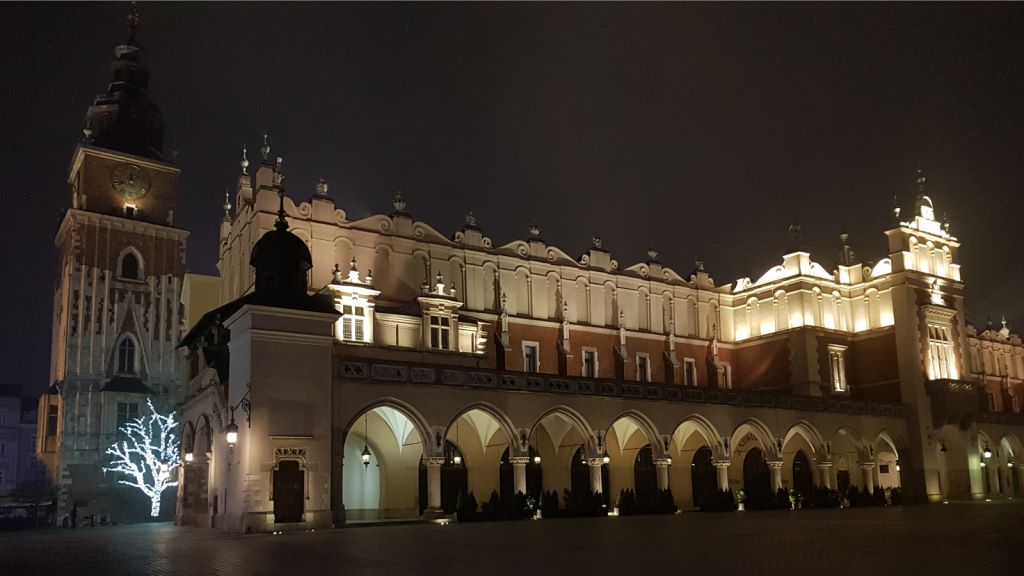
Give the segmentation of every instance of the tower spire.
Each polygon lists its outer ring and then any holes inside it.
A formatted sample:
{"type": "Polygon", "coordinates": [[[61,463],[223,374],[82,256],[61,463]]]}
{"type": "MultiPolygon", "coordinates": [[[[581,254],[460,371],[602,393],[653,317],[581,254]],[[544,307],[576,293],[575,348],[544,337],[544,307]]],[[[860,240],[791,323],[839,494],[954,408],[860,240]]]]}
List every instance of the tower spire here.
{"type": "Polygon", "coordinates": [[[136,39],[136,35],[139,24],[139,14],[137,4],[137,2],[132,1],[129,13],[127,17],[129,32],[128,38],[125,45],[133,46],[137,46],[136,39]]]}

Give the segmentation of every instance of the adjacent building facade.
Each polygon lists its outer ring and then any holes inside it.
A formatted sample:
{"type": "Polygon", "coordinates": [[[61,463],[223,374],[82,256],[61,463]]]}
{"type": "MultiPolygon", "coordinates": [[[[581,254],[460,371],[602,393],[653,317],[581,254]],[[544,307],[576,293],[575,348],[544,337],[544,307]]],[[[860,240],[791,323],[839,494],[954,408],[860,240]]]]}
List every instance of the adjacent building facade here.
{"type": "Polygon", "coordinates": [[[678,506],[693,506],[707,489],[896,488],[912,501],[999,497],[1020,493],[1022,415],[1019,411],[1024,346],[1009,330],[978,332],[966,323],[957,238],[938,220],[920,174],[916,206],[887,230],[888,250],[871,265],[861,263],[843,234],[837,265],[829,271],[798,246],[758,278],[716,283],[702,262],[686,275],[662,265],[653,249],[644,261],[621,266],[597,237],[587,252],[575,258],[543,241],[541,229],[532,226],[524,239],[496,246],[470,213],[463,228],[448,236],[412,217],[405,199],[396,196],[393,213],[350,221],[320,181],[305,202],[284,194],[282,163],[265,144],[254,172],[244,159],[233,204],[226,201],[219,263],[221,308],[210,313],[185,339],[191,367],[183,409],[185,464],[178,521],[245,532],[323,526],[357,519],[418,516],[452,512],[458,491],[476,494],[592,490],[609,493],[671,489],[678,506]],[[308,252],[294,258],[306,279],[305,292],[333,305],[334,314],[261,299],[255,256],[261,237],[283,221],[308,252]],[[238,425],[238,436],[229,445],[224,431],[238,425]]]}
{"type": "Polygon", "coordinates": [[[36,452],[47,467],[59,493],[58,517],[77,507],[79,515],[121,521],[146,518],[145,499],[117,483],[118,478],[101,470],[108,460],[105,451],[117,437],[119,425],[140,415],[149,397],[167,410],[175,405],[181,383],[181,358],[175,348],[181,336],[183,282],[188,232],[174,226],[173,215],[180,169],[163,157],[163,122],[158,108],[147,96],[148,72],[135,39],[135,15],[133,11],[129,40],[116,47],[109,86],[88,109],[83,142],[75,148],[68,174],[70,203],[55,239],[59,256],[58,275],[55,289],[52,339],[51,388],[40,400],[36,452]]]}

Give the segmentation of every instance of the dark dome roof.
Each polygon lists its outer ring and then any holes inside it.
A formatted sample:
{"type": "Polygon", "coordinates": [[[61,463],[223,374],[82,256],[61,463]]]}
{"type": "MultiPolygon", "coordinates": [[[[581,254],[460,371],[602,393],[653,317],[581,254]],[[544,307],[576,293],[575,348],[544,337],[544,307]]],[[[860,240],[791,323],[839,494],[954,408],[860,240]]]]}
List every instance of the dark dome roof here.
{"type": "Polygon", "coordinates": [[[278,226],[273,230],[265,233],[255,245],[251,254],[250,263],[256,270],[256,280],[255,291],[260,292],[277,292],[288,295],[306,295],[307,273],[312,267],[311,253],[305,243],[283,226],[278,226]]]}

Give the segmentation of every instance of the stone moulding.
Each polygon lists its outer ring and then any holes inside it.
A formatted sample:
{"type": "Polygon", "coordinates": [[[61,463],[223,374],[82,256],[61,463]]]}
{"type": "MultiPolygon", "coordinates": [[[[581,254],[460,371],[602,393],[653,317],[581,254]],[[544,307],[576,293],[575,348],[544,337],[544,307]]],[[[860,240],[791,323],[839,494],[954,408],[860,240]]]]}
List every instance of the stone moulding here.
{"type": "MultiPolygon", "coordinates": [[[[335,358],[333,373],[335,382],[356,381],[503,390],[515,392],[607,397],[688,403],[756,407],[890,417],[903,417],[904,405],[898,404],[845,400],[839,401],[822,398],[754,391],[738,391],[709,388],[651,384],[483,370],[472,368],[445,367],[389,362],[360,361],[335,358]]],[[[1024,415],[984,413],[979,420],[1003,423],[1024,423],[1024,415]]]]}

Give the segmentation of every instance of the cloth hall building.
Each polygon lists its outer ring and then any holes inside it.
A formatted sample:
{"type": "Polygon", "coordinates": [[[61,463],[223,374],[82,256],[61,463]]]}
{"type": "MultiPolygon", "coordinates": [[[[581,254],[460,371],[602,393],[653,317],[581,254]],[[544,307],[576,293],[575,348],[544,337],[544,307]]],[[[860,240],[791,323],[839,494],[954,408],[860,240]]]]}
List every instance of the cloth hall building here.
{"type": "Polygon", "coordinates": [[[544,241],[540,228],[530,227],[523,238],[496,245],[470,213],[461,229],[448,235],[417,219],[399,195],[391,212],[352,221],[321,180],[305,194],[285,185],[283,165],[264,140],[258,159],[243,159],[235,191],[225,201],[216,278],[185,274],[185,231],[174,227],[168,208],[175,196],[178,167],[164,160],[158,111],[142,106],[151,122],[121,123],[116,110],[139,106],[147,77],[131,41],[119,51],[109,95],[90,108],[88,140],[77,148],[69,179],[73,204],[57,237],[62,263],[55,303],[53,388],[42,398],[38,451],[61,484],[61,508],[102,488],[102,449],[123,413],[149,396],[180,409],[182,452],[176,522],[240,532],[318,528],[362,519],[431,517],[453,511],[456,494],[591,490],[607,494],[671,489],[678,507],[691,507],[704,490],[859,486],[869,491],[900,487],[907,501],[996,498],[1021,494],[1024,374],[1024,344],[1005,327],[981,331],[966,323],[958,240],[936,216],[921,175],[915,208],[896,215],[875,265],[862,265],[843,237],[838,265],[828,268],[796,248],[757,278],[718,282],[701,263],[687,273],[664,266],[653,250],[639,263],[619,263],[598,238],[577,258],[544,241]]]}

